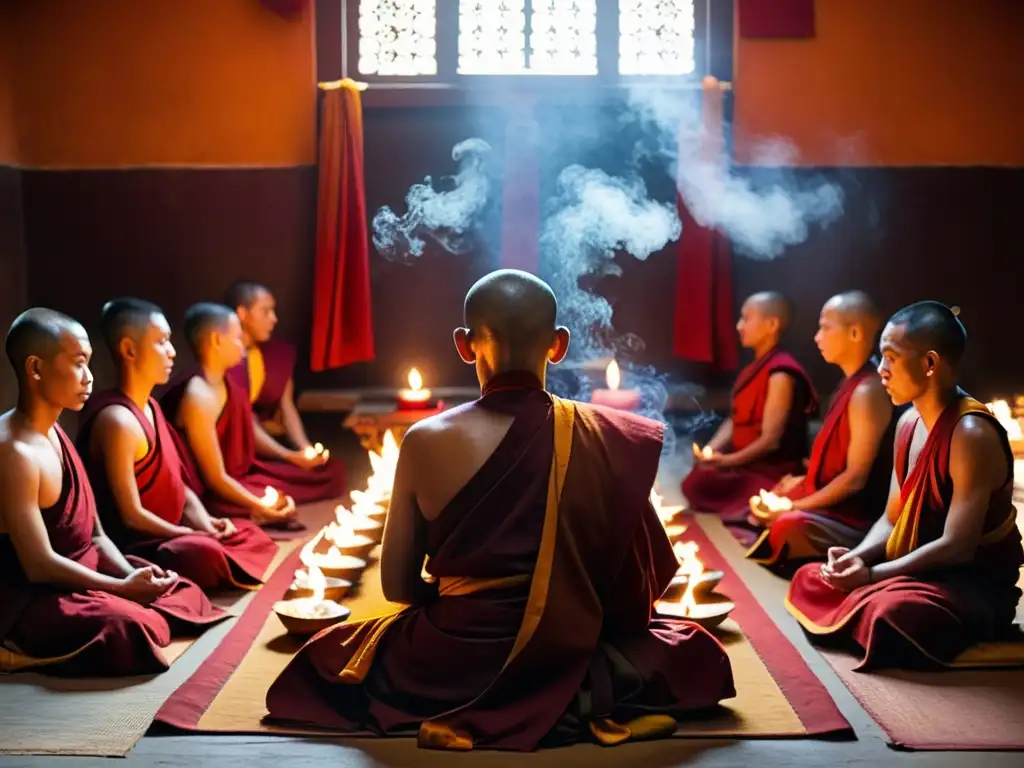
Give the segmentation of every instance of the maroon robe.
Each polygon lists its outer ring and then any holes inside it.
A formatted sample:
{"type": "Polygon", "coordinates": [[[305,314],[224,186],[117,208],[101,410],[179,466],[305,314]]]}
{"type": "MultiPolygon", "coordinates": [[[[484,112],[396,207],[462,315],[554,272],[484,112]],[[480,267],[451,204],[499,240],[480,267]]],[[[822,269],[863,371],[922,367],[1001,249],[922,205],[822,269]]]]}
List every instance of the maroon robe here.
{"type": "Polygon", "coordinates": [[[273,339],[258,345],[263,359],[265,378],[256,399],[252,400],[248,367],[246,360],[228,371],[228,376],[250,393],[250,401],[254,413],[260,421],[270,421],[276,418],[284,392],[288,383],[292,378],[297,357],[296,348],[285,342],[273,339]]]}
{"type": "MultiPolygon", "coordinates": [[[[0,668],[41,668],[65,676],[112,676],[157,673],[169,667],[159,648],[166,647],[179,634],[195,634],[203,628],[226,618],[227,614],[212,605],[197,586],[183,577],[148,607],[103,591],[72,591],[49,585],[30,583],[20,563],[12,542],[6,534],[0,534],[0,662],[0,668]]],[[[96,520],[96,504],[86,473],[74,446],[59,426],[54,426],[62,448],[64,468],[62,494],[55,505],[41,511],[50,544],[55,552],[90,569],[116,576],[107,567],[92,539],[96,520]]],[[[140,568],[148,563],[132,556],[131,563],[140,568]]]]}
{"type": "MultiPolygon", "coordinates": [[[[746,556],[783,574],[790,573],[795,566],[807,561],[824,559],[831,546],[853,547],[860,542],[885,508],[891,478],[894,429],[898,417],[894,415],[881,441],[867,481],[863,489],[827,509],[795,510],[782,514],[760,536],[748,552],[746,556]]],[[[856,389],[865,379],[878,376],[873,360],[869,360],[859,371],[844,380],[834,395],[823,423],[813,445],[806,474],[802,482],[784,495],[794,500],[803,498],[824,488],[845,470],[851,438],[848,407],[856,389]]],[[[749,506],[744,505],[742,512],[749,514],[749,506]]]]}
{"type": "Polygon", "coordinates": [[[735,695],[729,659],[715,637],[691,622],[652,617],[652,608],[679,567],[672,547],[648,499],[661,453],[662,425],[628,413],[551,398],[529,374],[507,374],[492,380],[481,399],[462,408],[483,408],[514,416],[512,426],[495,451],[434,522],[426,523],[428,568],[440,587],[424,604],[388,617],[338,626],[313,638],[271,686],[266,700],[270,718],[348,731],[368,731],[380,735],[419,732],[421,747],[463,749],[477,746],[518,751],[593,738],[609,744],[608,723],[648,715],[647,725],[630,723],[630,731],[651,733],[650,715],[657,713],[658,735],[671,735],[676,726],[672,714],[707,708],[735,695]]]}
{"type": "MultiPolygon", "coordinates": [[[[231,378],[226,378],[227,398],[217,422],[217,435],[225,469],[229,475],[256,495],[262,497],[267,487],[272,487],[282,494],[290,496],[299,504],[342,497],[345,489],[345,469],[343,464],[332,460],[320,467],[305,469],[280,460],[257,457],[252,410],[246,391],[231,378]]],[[[250,510],[218,498],[205,485],[183,431],[176,427],[178,409],[192,376],[187,376],[169,389],[160,402],[178,438],[177,443],[185,464],[190,485],[213,514],[234,517],[250,517],[250,510]]]]}
{"type": "Polygon", "coordinates": [[[154,423],[150,421],[132,400],[120,390],[112,389],[92,396],[83,415],[77,438],[78,451],[85,457],[91,481],[97,497],[102,522],[106,533],[123,552],[137,555],[186,577],[205,589],[232,587],[253,588],[259,585],[278,548],[265,532],[248,520],[235,520],[236,533],[221,539],[199,532],[168,538],[158,538],[132,529],[125,525],[112,492],[102,457],[92,458],[90,441],[96,416],[107,406],[119,405],[129,410],[144,430],[148,447],[147,455],[135,463],[135,476],[142,507],[172,525],[181,525],[185,504],[186,474],[171,430],[155,398],[149,401],[154,423]]]}
{"type": "Polygon", "coordinates": [[[728,518],[745,519],[746,513],[739,517],[739,508],[748,509],[749,499],[763,488],[770,489],[786,474],[801,474],[808,449],[808,416],[817,410],[817,396],[810,380],[803,368],[788,352],[776,348],[742,369],[732,390],[731,402],[732,438],[727,452],[732,453],[747,447],[760,436],[771,374],[786,373],[795,379],[794,395],[781,441],[776,450],[742,467],[723,469],[696,464],[683,482],[682,491],[692,509],[702,512],[725,514],[728,518]]]}
{"type": "Polygon", "coordinates": [[[917,577],[899,575],[846,592],[831,587],[820,577],[818,564],[807,564],[794,575],[786,600],[787,608],[808,632],[820,640],[855,646],[864,653],[859,669],[949,665],[971,644],[1008,638],[1021,592],[1016,585],[1024,558],[1012,500],[1014,459],[1005,432],[983,405],[963,394],[949,404],[933,427],[913,467],[907,466],[917,418],[900,427],[893,452],[901,502],[886,549],[886,559],[896,559],[938,538],[943,534],[953,490],[949,472],[950,443],[957,423],[967,414],[989,419],[1001,436],[1008,466],[1005,484],[991,495],[981,541],[971,562],[932,570],[917,577]]]}

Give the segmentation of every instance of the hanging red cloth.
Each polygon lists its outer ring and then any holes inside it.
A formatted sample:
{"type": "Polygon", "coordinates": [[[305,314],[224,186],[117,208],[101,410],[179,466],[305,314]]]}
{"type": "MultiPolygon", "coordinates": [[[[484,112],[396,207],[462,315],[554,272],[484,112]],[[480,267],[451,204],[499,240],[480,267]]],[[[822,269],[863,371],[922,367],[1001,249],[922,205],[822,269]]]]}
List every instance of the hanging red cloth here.
{"type": "Polygon", "coordinates": [[[815,36],[815,0],[738,0],[737,15],[740,36],[744,38],[806,38],[815,36]]]}
{"type": "Polygon", "coordinates": [[[314,372],[374,359],[374,349],[369,270],[369,250],[364,178],[363,130],[360,89],[354,81],[344,79],[335,87],[325,89],[322,100],[317,211],[317,233],[314,278],[311,367],[314,372]]]}
{"type": "MultiPolygon", "coordinates": [[[[678,266],[674,324],[674,355],[687,360],[710,364],[717,370],[730,371],[738,367],[738,350],[734,325],[731,248],[728,239],[719,231],[703,226],[694,219],[681,196],[677,195],[678,211],[683,228],[678,247],[678,266]]],[[[703,162],[724,162],[724,120],[722,91],[716,78],[708,77],[704,79],[701,130],[698,137],[682,133],[679,137],[681,163],[689,153],[681,150],[685,143],[700,142],[696,156],[703,162]]]]}

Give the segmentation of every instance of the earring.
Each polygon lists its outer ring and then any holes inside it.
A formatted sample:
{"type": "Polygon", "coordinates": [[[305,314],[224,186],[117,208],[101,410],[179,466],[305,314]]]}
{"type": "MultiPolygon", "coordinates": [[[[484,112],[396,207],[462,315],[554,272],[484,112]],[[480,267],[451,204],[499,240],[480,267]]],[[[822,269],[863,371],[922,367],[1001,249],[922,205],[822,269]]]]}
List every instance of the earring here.
{"type": "Polygon", "coordinates": [[[934,371],[931,369],[927,371],[926,375],[929,377],[931,377],[934,371]]]}
{"type": "Polygon", "coordinates": [[[41,378],[40,374],[36,373],[32,375],[35,380],[40,380],[41,378]]]}

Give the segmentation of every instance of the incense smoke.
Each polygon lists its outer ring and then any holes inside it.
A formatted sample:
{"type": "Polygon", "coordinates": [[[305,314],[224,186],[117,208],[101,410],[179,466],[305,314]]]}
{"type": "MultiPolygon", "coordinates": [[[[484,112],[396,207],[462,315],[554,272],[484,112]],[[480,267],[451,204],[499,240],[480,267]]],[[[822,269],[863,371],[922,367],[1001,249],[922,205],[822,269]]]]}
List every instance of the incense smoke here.
{"type": "Polygon", "coordinates": [[[406,197],[407,212],[400,217],[388,206],[382,207],[372,219],[373,245],[381,255],[390,260],[411,263],[423,255],[426,237],[433,239],[445,250],[456,255],[465,253],[473,248],[476,231],[489,198],[491,183],[489,163],[491,148],[483,139],[471,138],[457,144],[452,151],[452,157],[459,165],[459,171],[452,177],[441,177],[440,182],[449,189],[436,190],[430,176],[425,177],[424,183],[412,185],[406,197]]]}
{"type": "Polygon", "coordinates": [[[792,172],[781,170],[794,162],[797,153],[791,144],[780,139],[764,142],[755,151],[755,165],[771,168],[775,182],[760,190],[751,181],[732,172],[724,154],[717,157],[702,156],[697,138],[701,130],[701,106],[697,92],[670,93],[648,88],[633,88],[627,96],[631,112],[627,120],[637,120],[652,133],[636,150],[636,156],[652,156],[660,160],[667,173],[675,175],[678,191],[693,216],[701,225],[719,229],[731,239],[739,252],[748,257],[770,259],[781,255],[786,248],[806,240],[812,226],[827,227],[843,214],[844,193],[842,188],[821,178],[800,181],[792,172]],[[693,138],[679,141],[680,136],[693,138]]]}

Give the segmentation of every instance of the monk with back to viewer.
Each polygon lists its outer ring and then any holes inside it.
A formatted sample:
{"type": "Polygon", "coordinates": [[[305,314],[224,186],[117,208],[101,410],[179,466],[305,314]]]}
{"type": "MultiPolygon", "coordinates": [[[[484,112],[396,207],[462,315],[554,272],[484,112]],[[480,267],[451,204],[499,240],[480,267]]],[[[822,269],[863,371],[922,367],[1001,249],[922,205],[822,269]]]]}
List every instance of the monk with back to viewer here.
{"type": "Polygon", "coordinates": [[[872,356],[882,320],[872,300],[861,291],[849,291],[833,297],[822,307],[815,341],[824,359],[842,369],[844,377],[831,402],[822,427],[813,444],[806,474],[785,477],[771,490],[789,500],[788,511],[772,511],[761,501],[752,500],[751,526],[765,529],[746,556],[785,576],[805,561],[825,559],[830,546],[852,547],[860,541],[885,506],[892,470],[892,444],[895,422],[893,406],[876,369],[877,362],[872,356]]]}
{"type": "Polygon", "coordinates": [[[188,474],[177,448],[172,431],[152,394],[154,387],[168,383],[176,356],[167,319],[158,306],[137,299],[121,298],[104,305],[100,327],[118,370],[118,386],[93,396],[83,414],[77,440],[96,492],[106,530],[120,548],[183,574],[205,589],[233,587],[253,588],[262,583],[262,577],[277,551],[277,545],[250,520],[212,517],[188,483],[188,474]]]}
{"type": "Polygon", "coordinates": [[[784,476],[800,473],[808,450],[808,415],[817,409],[817,397],[812,384],[802,366],[780,346],[782,337],[791,323],[792,308],[788,299],[778,292],[770,291],[752,295],[744,302],[737,328],[741,345],[754,351],[755,359],[741,371],[732,390],[730,414],[706,446],[713,451],[712,455],[695,457],[695,465],[683,482],[682,491],[693,511],[721,514],[724,521],[743,522],[749,513],[749,499],[763,488],[771,488],[784,476]]]}
{"type": "Polygon", "coordinates": [[[653,618],[653,607],[679,566],[649,497],[660,460],[663,425],[631,414],[554,398],[543,389],[547,365],[564,359],[569,332],[556,324],[556,301],[548,285],[528,273],[504,269],[488,275],[471,288],[465,300],[465,326],[454,333],[461,359],[476,366],[482,398],[420,422],[407,433],[401,448],[381,554],[380,575],[385,599],[407,606],[392,616],[335,626],[311,640],[272,685],[266,700],[270,718],[347,731],[369,730],[377,734],[417,733],[421,747],[462,750],[480,747],[521,750],[593,739],[603,744],[673,735],[676,715],[713,706],[735,694],[729,660],[716,638],[686,620],[653,618]],[[431,584],[420,577],[426,556],[431,584]]]}
{"type": "Polygon", "coordinates": [[[959,654],[973,644],[1009,637],[1021,592],[1016,585],[1024,558],[1012,500],[1014,460],[1006,433],[987,408],[958,387],[959,366],[966,346],[966,331],[954,312],[935,301],[910,305],[891,317],[882,333],[880,376],[894,404],[912,404],[898,423],[894,451],[894,469],[887,508],[858,546],[830,548],[826,564],[807,564],[794,575],[787,598],[787,608],[813,637],[851,645],[863,653],[859,669],[953,665],[959,654]]]}
{"type": "Polygon", "coordinates": [[[19,389],[18,406],[0,417],[0,672],[43,667],[57,674],[99,676],[155,673],[168,668],[161,651],[178,631],[196,631],[227,616],[212,606],[196,585],[170,571],[136,558],[127,559],[106,535],[97,515],[95,500],[79,455],[56,421],[62,410],[80,411],[89,398],[93,381],[89,366],[92,349],[84,329],[70,317],[39,307],[17,317],[6,338],[6,352],[17,374],[19,389]]]}

